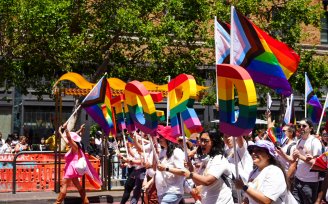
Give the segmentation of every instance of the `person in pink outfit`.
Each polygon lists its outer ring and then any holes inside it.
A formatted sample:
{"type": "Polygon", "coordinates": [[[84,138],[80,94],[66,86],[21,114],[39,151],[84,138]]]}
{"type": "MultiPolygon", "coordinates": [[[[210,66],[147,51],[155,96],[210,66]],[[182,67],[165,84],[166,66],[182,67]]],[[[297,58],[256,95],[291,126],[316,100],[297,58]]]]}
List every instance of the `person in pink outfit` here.
{"type": "Polygon", "coordinates": [[[67,187],[70,181],[71,183],[71,180],[79,192],[82,200],[82,204],[86,204],[90,203],[86,195],[85,189],[83,189],[79,181],[79,177],[83,177],[77,171],[75,167],[79,159],[79,158],[84,157],[82,146],[80,142],[81,138],[77,133],[73,132],[69,132],[67,129],[67,124],[63,124],[65,125],[60,128],[59,133],[60,133],[62,138],[66,141],[70,148],[66,154],[65,155],[65,164],[64,171],[65,171],[60,192],[55,203],[56,204],[61,204],[64,199],[65,199],[67,191],[67,187]],[[62,132],[64,129],[64,133],[62,132]]]}

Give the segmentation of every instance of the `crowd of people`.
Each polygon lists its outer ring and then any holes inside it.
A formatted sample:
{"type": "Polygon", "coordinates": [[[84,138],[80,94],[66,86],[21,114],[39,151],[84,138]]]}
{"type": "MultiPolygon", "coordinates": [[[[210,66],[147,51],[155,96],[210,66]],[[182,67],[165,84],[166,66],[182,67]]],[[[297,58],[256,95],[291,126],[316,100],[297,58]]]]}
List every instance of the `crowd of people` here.
{"type": "MultiPolygon", "coordinates": [[[[32,147],[28,142],[28,137],[21,135],[23,136],[18,136],[18,134],[16,133],[11,134],[5,139],[2,138],[2,134],[0,131],[0,154],[4,154],[17,153],[23,151],[28,151],[32,149],[32,147]]],[[[43,142],[41,138],[41,141],[39,145],[38,143],[37,149],[41,151],[45,151],[47,145],[44,143],[44,139],[43,138],[43,142]]]]}
{"type": "MultiPolygon", "coordinates": [[[[313,125],[310,120],[304,119],[295,124],[286,124],[281,128],[285,138],[282,143],[274,143],[270,140],[265,131],[261,131],[258,136],[254,138],[248,136],[235,138],[221,133],[219,128],[215,130],[205,130],[200,133],[195,133],[187,140],[185,149],[181,137],[172,137],[170,126],[158,126],[156,138],[147,136],[141,132],[126,133],[133,141],[127,140],[127,152],[123,154],[117,150],[121,168],[128,168],[128,176],[121,203],[125,203],[130,199],[130,203],[136,203],[141,199],[146,203],[183,203],[183,197],[184,193],[190,193],[197,203],[209,204],[220,203],[292,203],[317,204],[326,202],[326,190],[328,182],[325,178],[325,172],[318,172],[311,169],[317,157],[327,151],[328,135],[324,129],[319,135],[314,135],[313,125]],[[234,151],[234,141],[237,145],[234,151]]],[[[268,129],[275,125],[268,113],[268,129]]]]}
{"type": "MultiPolygon", "coordinates": [[[[325,172],[319,172],[312,169],[317,157],[328,151],[328,133],[323,128],[319,135],[315,135],[312,122],[306,118],[295,124],[286,124],[281,128],[285,139],[281,143],[269,141],[268,131],[258,131],[255,137],[248,135],[235,138],[220,132],[220,124],[216,130],[204,130],[199,133],[194,133],[188,138],[172,136],[171,126],[158,125],[156,136],[150,136],[139,130],[132,132],[124,131],[108,139],[106,154],[111,155],[113,166],[116,171],[111,172],[113,177],[126,179],[124,186],[124,193],[121,200],[122,204],[129,201],[133,204],[141,200],[145,203],[170,203],[174,204],[183,203],[183,195],[189,192],[197,204],[232,203],[292,203],[317,204],[326,203],[326,193],[328,182],[325,172]],[[116,170],[121,167],[121,174],[116,170]]],[[[26,137],[14,135],[3,140],[0,132],[0,153],[15,153],[32,149],[29,145],[26,137]]],[[[70,162],[77,160],[84,151],[84,147],[80,145],[81,137],[75,135],[83,135],[84,125],[75,133],[70,131],[71,139],[66,140],[69,146],[66,158],[72,157],[70,162]]],[[[83,200],[88,203],[87,197],[85,192],[78,183],[76,171],[66,164],[64,181],[57,203],[61,203],[66,194],[66,186],[71,179],[79,191],[83,200]]],[[[103,153],[103,136],[99,130],[95,136],[91,136],[88,144],[85,149],[89,154],[99,159],[103,153]]],[[[43,137],[40,142],[39,150],[43,151],[49,148],[46,141],[43,137]]],[[[268,111],[267,116],[267,130],[275,126],[268,111]]],[[[67,131],[64,126],[63,130],[67,131]]]]}

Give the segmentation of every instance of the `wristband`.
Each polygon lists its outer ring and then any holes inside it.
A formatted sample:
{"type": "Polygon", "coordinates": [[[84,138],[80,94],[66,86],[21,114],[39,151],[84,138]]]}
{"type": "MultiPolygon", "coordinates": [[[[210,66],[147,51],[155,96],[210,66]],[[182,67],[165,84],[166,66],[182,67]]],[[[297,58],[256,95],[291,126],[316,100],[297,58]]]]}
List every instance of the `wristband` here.
{"type": "Polygon", "coordinates": [[[242,189],[245,193],[248,189],[248,186],[246,185],[245,184],[242,188],[242,189]]]}
{"type": "Polygon", "coordinates": [[[165,171],[169,172],[169,167],[167,167],[166,166],[165,171]]]}

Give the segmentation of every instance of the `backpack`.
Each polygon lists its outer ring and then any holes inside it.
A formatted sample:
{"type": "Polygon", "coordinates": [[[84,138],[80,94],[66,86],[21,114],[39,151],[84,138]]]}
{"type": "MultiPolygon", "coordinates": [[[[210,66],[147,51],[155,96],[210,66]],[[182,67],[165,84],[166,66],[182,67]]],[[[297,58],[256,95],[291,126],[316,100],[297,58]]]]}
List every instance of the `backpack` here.
{"type": "Polygon", "coordinates": [[[236,203],[238,203],[238,198],[237,191],[234,187],[233,189],[234,184],[233,186],[233,181],[235,178],[233,174],[232,175],[231,173],[232,177],[231,179],[228,175],[225,175],[224,172],[221,176],[221,178],[227,186],[231,189],[232,193],[233,202],[236,203]]]}
{"type": "Polygon", "coordinates": [[[291,154],[291,148],[296,145],[296,142],[292,142],[288,147],[286,153],[286,154],[290,156],[291,154]]]}

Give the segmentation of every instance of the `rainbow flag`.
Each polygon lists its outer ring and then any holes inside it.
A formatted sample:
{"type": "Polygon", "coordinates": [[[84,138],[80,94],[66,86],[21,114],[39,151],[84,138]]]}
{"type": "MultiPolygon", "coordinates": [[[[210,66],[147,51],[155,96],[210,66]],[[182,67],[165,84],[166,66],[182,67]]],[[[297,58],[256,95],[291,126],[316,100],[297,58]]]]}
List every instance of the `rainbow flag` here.
{"type": "Polygon", "coordinates": [[[112,118],[112,111],[110,108],[109,111],[107,106],[111,107],[110,106],[110,87],[104,75],[93,88],[90,92],[85,98],[82,102],[81,105],[85,110],[98,125],[102,128],[106,135],[113,135],[115,134],[115,130],[112,118]]]}
{"type": "Polygon", "coordinates": [[[129,135],[131,134],[127,134],[127,138],[128,142],[132,143],[133,144],[134,143],[134,139],[129,135]]]}
{"type": "MultiPolygon", "coordinates": [[[[296,70],[300,61],[300,57],[290,48],[285,44],[273,38],[259,28],[235,9],[233,14],[234,20],[233,25],[235,29],[234,36],[234,60],[233,64],[237,64],[245,68],[249,73],[255,83],[261,84],[273,89],[278,93],[288,96],[293,92],[288,81],[290,77],[296,70]]],[[[223,28],[219,32],[226,32],[223,28]]]]}
{"type": "Polygon", "coordinates": [[[283,144],[284,140],[286,136],[282,133],[282,129],[279,127],[273,127],[268,129],[268,136],[272,143],[274,144],[279,143],[279,144],[283,144]]]}

